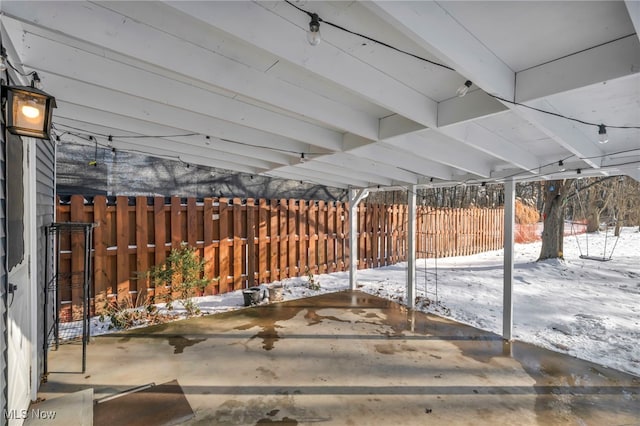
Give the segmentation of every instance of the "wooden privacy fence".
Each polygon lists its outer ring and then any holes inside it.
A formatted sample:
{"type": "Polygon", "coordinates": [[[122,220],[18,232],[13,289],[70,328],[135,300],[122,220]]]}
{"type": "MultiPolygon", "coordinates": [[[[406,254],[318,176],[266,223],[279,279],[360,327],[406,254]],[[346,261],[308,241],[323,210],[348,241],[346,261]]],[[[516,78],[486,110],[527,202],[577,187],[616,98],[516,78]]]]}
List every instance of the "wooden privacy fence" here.
{"type": "Polygon", "coordinates": [[[436,209],[428,207],[418,207],[417,212],[417,218],[416,253],[418,258],[426,258],[470,255],[481,252],[499,249],[504,246],[504,212],[503,208],[493,209],[466,209],[456,208],[436,209]]]}
{"type": "MultiPolygon", "coordinates": [[[[129,295],[134,299],[148,292],[149,282],[138,274],[164,261],[169,251],[185,242],[206,259],[205,274],[209,277],[219,277],[205,289],[205,294],[217,294],[305,274],[307,270],[315,274],[348,270],[349,264],[349,203],[322,201],[208,198],[199,201],[194,198],[135,197],[117,196],[114,204],[104,196],[93,197],[93,204],[85,204],[84,196],[74,195],[68,204],[58,203],[57,222],[95,222],[99,225],[94,229],[92,306],[100,313],[105,300],[115,297],[120,300],[129,295]]],[[[452,209],[438,210],[418,208],[418,256],[423,257],[464,255],[502,247],[502,209],[452,209]]],[[[380,267],[406,260],[408,209],[406,205],[374,205],[360,204],[357,211],[358,231],[358,269],[380,267]]],[[[73,258],[77,255],[71,240],[60,241],[60,272],[71,272],[82,265],[73,258]]],[[[70,295],[62,295],[63,311],[80,302],[70,295]]]]}

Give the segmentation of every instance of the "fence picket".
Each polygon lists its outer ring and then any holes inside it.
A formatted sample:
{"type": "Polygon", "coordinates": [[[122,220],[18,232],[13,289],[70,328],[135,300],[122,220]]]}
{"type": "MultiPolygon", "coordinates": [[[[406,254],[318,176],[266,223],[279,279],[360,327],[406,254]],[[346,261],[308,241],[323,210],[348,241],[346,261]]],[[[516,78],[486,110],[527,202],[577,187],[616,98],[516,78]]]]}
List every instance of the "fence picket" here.
{"type": "Polygon", "coordinates": [[[287,222],[288,240],[288,257],[287,261],[288,267],[288,277],[294,277],[299,275],[297,259],[298,259],[297,252],[296,235],[297,231],[296,220],[297,213],[296,200],[290,199],[288,203],[288,218],[287,222]]]}
{"type": "Polygon", "coordinates": [[[229,266],[230,262],[229,227],[229,206],[227,198],[219,198],[219,236],[220,240],[219,245],[219,266],[220,276],[219,285],[220,293],[225,293],[230,291],[229,284],[229,280],[230,270],[229,266]]]}
{"type": "MultiPolygon", "coordinates": [[[[129,294],[130,286],[129,243],[128,199],[126,196],[118,196],[116,202],[117,250],[117,300],[121,301],[129,294]]],[[[72,213],[73,211],[73,203],[72,205],[72,213]]]]}
{"type": "Polygon", "coordinates": [[[94,197],[93,216],[93,221],[98,224],[94,231],[94,245],[95,249],[94,256],[94,270],[93,274],[94,280],[94,305],[98,314],[102,312],[102,308],[107,300],[107,296],[112,290],[108,290],[107,253],[109,228],[107,230],[107,201],[105,196],[99,195],[94,197]]]}
{"type": "Polygon", "coordinates": [[[243,269],[244,249],[242,240],[243,236],[242,221],[241,198],[233,198],[232,210],[233,234],[233,283],[232,290],[238,290],[244,288],[243,283],[243,269]]]}
{"type": "Polygon", "coordinates": [[[267,204],[265,199],[260,199],[258,209],[258,283],[263,283],[267,282],[267,270],[268,266],[267,245],[268,225],[267,227],[268,209],[267,204]]]}
{"type": "Polygon", "coordinates": [[[269,214],[270,220],[270,227],[269,231],[270,239],[270,281],[276,281],[280,279],[279,266],[278,267],[279,251],[279,244],[278,221],[278,209],[277,200],[271,199],[269,214]]]}
{"type": "Polygon", "coordinates": [[[299,200],[298,207],[298,257],[299,267],[298,276],[301,276],[305,273],[307,265],[307,222],[307,202],[304,200],[299,200]]]}
{"type": "Polygon", "coordinates": [[[256,247],[255,240],[256,230],[255,207],[255,199],[249,198],[246,203],[247,215],[247,286],[250,287],[255,286],[256,262],[256,247]]]}
{"type": "MultiPolygon", "coordinates": [[[[204,198],[203,215],[203,255],[206,263],[205,264],[204,276],[210,279],[214,279],[216,275],[214,258],[215,254],[215,248],[213,242],[214,210],[212,198],[204,198]]],[[[214,281],[205,288],[205,294],[216,294],[217,281],[214,281]]]]}
{"type": "Polygon", "coordinates": [[[136,235],[136,269],[137,273],[136,280],[136,289],[138,297],[146,298],[149,280],[146,274],[149,268],[148,232],[147,197],[139,195],[136,199],[135,211],[136,235]]]}

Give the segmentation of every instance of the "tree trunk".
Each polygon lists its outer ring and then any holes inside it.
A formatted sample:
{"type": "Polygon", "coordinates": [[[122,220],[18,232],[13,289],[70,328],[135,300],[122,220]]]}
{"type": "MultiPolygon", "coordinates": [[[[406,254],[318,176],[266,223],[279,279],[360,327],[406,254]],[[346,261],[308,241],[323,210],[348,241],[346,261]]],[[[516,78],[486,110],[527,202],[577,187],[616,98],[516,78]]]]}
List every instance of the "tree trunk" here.
{"type": "Polygon", "coordinates": [[[597,232],[600,228],[600,211],[597,207],[592,207],[588,213],[587,224],[587,232],[590,233],[597,232]]]}
{"type": "Polygon", "coordinates": [[[564,217],[564,200],[570,184],[567,181],[557,180],[548,182],[545,186],[544,220],[544,224],[542,236],[542,246],[540,255],[538,260],[542,260],[556,258],[563,258],[564,217]]]}

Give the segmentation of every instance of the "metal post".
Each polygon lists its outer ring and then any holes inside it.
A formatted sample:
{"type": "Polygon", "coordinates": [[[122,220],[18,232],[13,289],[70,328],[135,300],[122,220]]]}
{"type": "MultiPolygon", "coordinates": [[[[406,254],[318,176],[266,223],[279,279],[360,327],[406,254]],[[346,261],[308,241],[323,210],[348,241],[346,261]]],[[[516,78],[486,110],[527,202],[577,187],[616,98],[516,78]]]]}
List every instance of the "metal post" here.
{"type": "Polygon", "coordinates": [[[417,189],[415,185],[410,185],[407,191],[408,213],[408,227],[407,280],[407,307],[411,309],[415,308],[416,288],[416,215],[416,195],[417,189]]]}
{"type": "Polygon", "coordinates": [[[60,299],[60,254],[61,240],[59,232],[59,228],[56,227],[54,235],[56,247],[55,254],[55,269],[54,273],[55,279],[55,322],[54,328],[55,348],[56,352],[59,348],[59,329],[61,300],[60,299]]]}
{"type": "Polygon", "coordinates": [[[513,318],[513,302],[512,295],[513,291],[514,253],[514,233],[515,211],[515,183],[512,179],[505,181],[504,187],[505,194],[504,213],[504,245],[503,288],[503,339],[508,340],[512,340],[513,318]]]}
{"type": "Polygon", "coordinates": [[[83,344],[82,363],[82,372],[85,373],[86,369],[86,356],[89,328],[89,320],[90,316],[89,309],[89,264],[90,254],[89,239],[90,227],[86,226],[83,230],[85,239],[84,254],[84,262],[83,285],[83,335],[82,340],[83,344]]]}
{"type": "Polygon", "coordinates": [[[50,243],[50,238],[49,227],[45,226],[44,230],[45,236],[45,270],[44,277],[45,275],[44,296],[43,335],[43,377],[45,382],[48,372],[48,349],[49,329],[48,331],[49,297],[50,280],[49,273],[50,261],[49,257],[50,243]]]}

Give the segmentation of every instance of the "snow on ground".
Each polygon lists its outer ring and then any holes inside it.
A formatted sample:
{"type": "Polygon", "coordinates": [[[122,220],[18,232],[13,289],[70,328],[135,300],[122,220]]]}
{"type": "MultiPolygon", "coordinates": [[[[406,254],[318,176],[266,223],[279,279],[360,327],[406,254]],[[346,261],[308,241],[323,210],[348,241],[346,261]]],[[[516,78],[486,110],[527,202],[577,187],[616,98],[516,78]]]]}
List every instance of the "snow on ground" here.
{"type": "MultiPolygon", "coordinates": [[[[536,261],[542,243],[517,244],[515,249],[514,294],[514,338],[640,376],[640,257],[640,234],[637,228],[623,228],[611,260],[607,262],[581,259],[579,245],[585,255],[587,238],[589,243],[589,256],[609,257],[616,240],[610,231],[608,237],[603,233],[564,237],[564,260],[536,261]]],[[[417,262],[417,294],[419,298],[417,309],[433,313],[486,330],[500,334],[502,329],[502,249],[469,256],[421,260],[417,262]]],[[[390,266],[358,271],[357,282],[359,290],[403,303],[406,295],[406,262],[390,266]]],[[[293,299],[348,289],[348,272],[315,275],[322,288],[318,292],[307,289],[307,277],[302,277],[283,280],[285,301],[293,299]]],[[[243,297],[240,290],[232,293],[195,298],[203,313],[218,313],[243,307],[243,297]]],[[[92,335],[109,332],[108,324],[92,318],[92,335]]]]}

